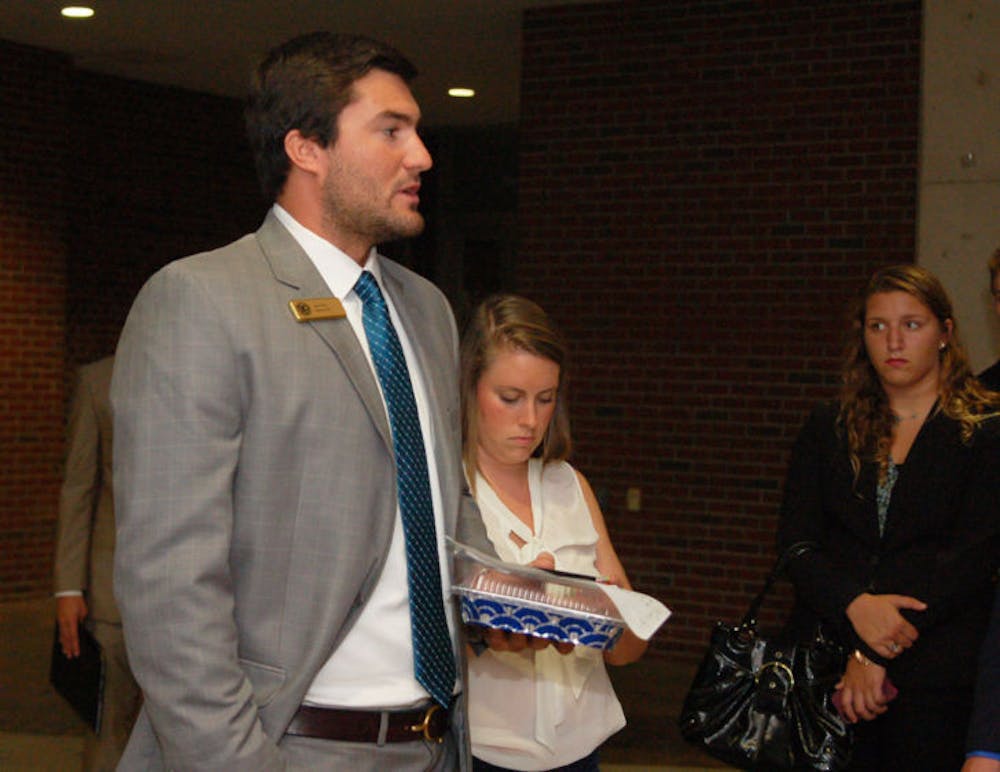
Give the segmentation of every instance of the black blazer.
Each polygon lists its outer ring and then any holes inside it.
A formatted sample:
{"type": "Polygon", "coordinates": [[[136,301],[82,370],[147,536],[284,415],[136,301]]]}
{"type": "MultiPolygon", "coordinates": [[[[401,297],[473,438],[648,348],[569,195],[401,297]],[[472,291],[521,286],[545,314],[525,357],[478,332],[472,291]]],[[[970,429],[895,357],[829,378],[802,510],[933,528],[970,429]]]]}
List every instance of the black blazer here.
{"type": "Polygon", "coordinates": [[[977,376],[981,383],[991,390],[1000,391],[1000,359],[991,366],[982,372],[977,376]]]}
{"type": "Polygon", "coordinates": [[[856,482],[850,465],[846,445],[836,428],[837,405],[825,404],[812,411],[793,448],[778,532],[778,549],[803,540],[818,542],[820,550],[795,559],[788,569],[797,593],[792,618],[792,631],[803,632],[820,619],[828,620],[851,647],[861,643],[846,617],[845,609],[860,592],[904,594],[915,597],[929,604],[925,612],[903,611],[921,634],[914,646],[888,664],[889,675],[900,688],[969,685],[974,681],[976,656],[986,630],[998,560],[1000,512],[1000,419],[989,419],[978,428],[969,444],[962,442],[959,424],[941,413],[931,414],[915,440],[892,492],[884,538],[878,536],[876,495],[877,469],[874,463],[863,464],[856,482]]]}
{"type": "Polygon", "coordinates": [[[974,710],[970,726],[968,751],[986,751],[1000,754],[1000,590],[995,597],[989,630],[983,645],[980,659],[974,710]]]}

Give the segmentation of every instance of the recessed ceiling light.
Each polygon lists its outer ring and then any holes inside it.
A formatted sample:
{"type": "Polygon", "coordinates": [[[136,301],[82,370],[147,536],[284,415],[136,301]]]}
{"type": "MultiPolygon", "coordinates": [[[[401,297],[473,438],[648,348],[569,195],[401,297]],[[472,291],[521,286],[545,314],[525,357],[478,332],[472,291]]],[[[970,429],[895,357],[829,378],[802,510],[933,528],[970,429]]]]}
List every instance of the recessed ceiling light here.
{"type": "Polygon", "coordinates": [[[457,88],[450,88],[447,92],[449,96],[459,98],[471,98],[475,96],[475,89],[455,87],[457,88]]]}
{"type": "Polygon", "coordinates": [[[68,18],[81,19],[93,17],[94,13],[93,8],[82,6],[68,6],[61,9],[61,15],[68,18]]]}

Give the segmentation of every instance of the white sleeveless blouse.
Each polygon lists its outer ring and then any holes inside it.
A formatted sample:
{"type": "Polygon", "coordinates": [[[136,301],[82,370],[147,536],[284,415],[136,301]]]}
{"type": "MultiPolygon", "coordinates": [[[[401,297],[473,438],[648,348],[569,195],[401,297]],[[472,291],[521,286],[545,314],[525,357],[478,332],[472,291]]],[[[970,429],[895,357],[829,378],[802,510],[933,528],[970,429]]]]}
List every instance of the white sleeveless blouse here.
{"type": "MultiPolygon", "coordinates": [[[[563,656],[553,648],[515,653],[488,650],[478,657],[469,657],[469,715],[473,755],[493,765],[529,771],[544,770],[566,765],[584,757],[625,725],[625,718],[606,671],[601,652],[582,646],[563,656]]],[[[543,467],[539,459],[530,459],[528,474],[535,533],[508,509],[481,475],[476,476],[476,497],[488,535],[501,560],[527,565],[543,551],[554,555],[556,569],[595,576],[597,534],[575,470],[567,462],[553,462],[543,467]],[[525,543],[520,547],[509,537],[512,531],[525,543]]]]}

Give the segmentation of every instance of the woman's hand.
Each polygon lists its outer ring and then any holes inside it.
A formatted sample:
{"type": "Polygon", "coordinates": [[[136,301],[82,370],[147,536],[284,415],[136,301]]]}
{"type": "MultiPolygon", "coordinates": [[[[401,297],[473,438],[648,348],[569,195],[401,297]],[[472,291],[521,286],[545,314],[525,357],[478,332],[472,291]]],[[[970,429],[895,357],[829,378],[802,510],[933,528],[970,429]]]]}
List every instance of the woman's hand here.
{"type": "Polygon", "coordinates": [[[901,615],[900,609],[925,610],[927,605],[914,597],[890,594],[876,595],[862,592],[847,606],[846,613],[856,633],[871,649],[887,659],[892,659],[913,645],[919,634],[916,628],[901,615]]]}
{"type": "Polygon", "coordinates": [[[555,570],[555,559],[551,552],[540,552],[534,560],[529,564],[530,566],[547,570],[555,570]]]}
{"type": "MultiPolygon", "coordinates": [[[[482,631],[482,638],[490,649],[500,652],[520,652],[526,650],[540,651],[551,645],[561,654],[567,654],[575,648],[574,644],[565,642],[559,642],[549,639],[522,633],[510,632],[495,628],[488,628],[482,631]]],[[[538,568],[549,570],[555,570],[555,558],[550,552],[541,552],[529,565],[538,568]]]]}
{"type": "Polygon", "coordinates": [[[544,649],[550,645],[563,655],[567,654],[574,650],[575,644],[568,642],[554,641],[550,639],[520,633],[510,632],[494,628],[490,628],[483,631],[483,639],[490,649],[500,652],[520,652],[526,649],[537,651],[544,649]]]}
{"type": "Polygon", "coordinates": [[[886,711],[888,701],[884,693],[884,683],[886,676],[886,669],[859,656],[849,658],[845,672],[835,688],[841,692],[841,709],[848,722],[853,724],[860,720],[872,720],[886,711]]]}

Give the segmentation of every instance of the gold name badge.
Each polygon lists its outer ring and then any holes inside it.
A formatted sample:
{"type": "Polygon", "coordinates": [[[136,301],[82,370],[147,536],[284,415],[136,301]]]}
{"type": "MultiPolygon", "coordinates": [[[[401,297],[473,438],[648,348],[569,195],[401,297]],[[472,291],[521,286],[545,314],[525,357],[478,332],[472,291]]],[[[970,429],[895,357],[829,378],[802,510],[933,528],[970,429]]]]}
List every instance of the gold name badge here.
{"type": "Polygon", "coordinates": [[[324,298],[298,299],[289,301],[289,307],[293,315],[298,322],[305,322],[319,320],[342,318],[346,317],[346,313],[339,299],[334,297],[324,298]]]}

